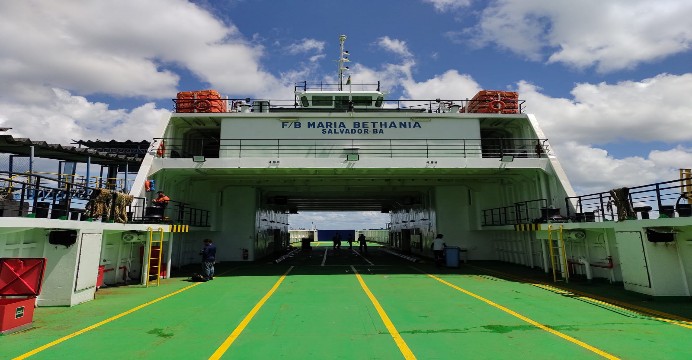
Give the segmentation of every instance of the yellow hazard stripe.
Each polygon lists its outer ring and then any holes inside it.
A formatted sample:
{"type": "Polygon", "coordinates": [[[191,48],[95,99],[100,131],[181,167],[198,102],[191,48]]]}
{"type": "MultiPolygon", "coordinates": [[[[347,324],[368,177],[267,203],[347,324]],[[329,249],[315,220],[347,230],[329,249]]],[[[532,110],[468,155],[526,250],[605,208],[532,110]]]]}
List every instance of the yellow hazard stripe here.
{"type": "Polygon", "coordinates": [[[175,224],[173,225],[169,225],[169,232],[174,232],[172,233],[179,232],[189,232],[189,225],[175,224]]]}
{"type": "Polygon", "coordinates": [[[514,230],[517,231],[538,231],[542,230],[542,224],[539,224],[529,223],[527,224],[518,224],[514,225],[514,230]]]}

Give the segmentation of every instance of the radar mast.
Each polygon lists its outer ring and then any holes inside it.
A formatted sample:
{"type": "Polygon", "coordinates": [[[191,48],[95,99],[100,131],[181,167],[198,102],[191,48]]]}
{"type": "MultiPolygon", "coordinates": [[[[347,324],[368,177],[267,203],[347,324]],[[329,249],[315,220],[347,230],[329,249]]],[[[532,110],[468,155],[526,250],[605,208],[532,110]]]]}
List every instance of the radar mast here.
{"type": "Polygon", "coordinates": [[[344,44],[347,37],[346,35],[340,35],[339,39],[340,43],[340,54],[338,62],[339,89],[337,90],[343,91],[343,76],[345,70],[349,70],[349,66],[344,66],[344,63],[351,61],[348,59],[349,53],[347,50],[344,50],[344,44]]]}

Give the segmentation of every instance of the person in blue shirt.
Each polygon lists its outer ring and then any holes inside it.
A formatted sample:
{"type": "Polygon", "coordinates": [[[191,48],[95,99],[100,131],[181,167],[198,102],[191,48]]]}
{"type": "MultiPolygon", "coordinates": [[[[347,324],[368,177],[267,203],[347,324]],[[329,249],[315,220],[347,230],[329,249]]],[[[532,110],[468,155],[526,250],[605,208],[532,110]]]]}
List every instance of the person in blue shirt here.
{"type": "Polygon", "coordinates": [[[211,239],[204,239],[204,246],[201,251],[200,254],[202,257],[203,272],[206,280],[213,280],[214,274],[214,268],[216,252],[216,247],[213,243],[211,239]]]}

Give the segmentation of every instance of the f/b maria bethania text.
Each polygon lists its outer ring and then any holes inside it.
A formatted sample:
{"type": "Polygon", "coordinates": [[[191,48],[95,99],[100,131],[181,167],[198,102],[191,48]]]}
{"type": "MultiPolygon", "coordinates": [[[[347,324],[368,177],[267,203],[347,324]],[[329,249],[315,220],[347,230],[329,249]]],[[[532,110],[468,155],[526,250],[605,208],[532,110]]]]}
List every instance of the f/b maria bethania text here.
{"type": "Polygon", "coordinates": [[[417,121],[355,121],[351,122],[335,121],[281,121],[281,129],[296,129],[298,130],[313,129],[319,130],[323,134],[384,134],[387,129],[421,129],[421,123],[417,121]]]}

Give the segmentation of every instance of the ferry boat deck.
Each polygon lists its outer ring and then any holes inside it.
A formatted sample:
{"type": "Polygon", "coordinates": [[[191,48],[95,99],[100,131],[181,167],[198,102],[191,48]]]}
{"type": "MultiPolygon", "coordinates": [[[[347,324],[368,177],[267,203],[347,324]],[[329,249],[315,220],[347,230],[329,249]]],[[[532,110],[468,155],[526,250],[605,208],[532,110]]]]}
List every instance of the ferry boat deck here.
{"type": "Polygon", "coordinates": [[[346,246],[334,250],[331,243],[320,242],[310,250],[296,249],[280,263],[222,263],[217,266],[217,277],[207,282],[189,282],[189,276],[196,268],[182,268],[177,277],[162,280],[159,287],[125,286],[100,288],[94,301],[72,307],[38,307],[33,328],[1,337],[0,358],[26,359],[160,358],[179,359],[416,359],[443,359],[471,357],[477,359],[503,359],[516,358],[549,359],[569,357],[575,359],[690,359],[692,352],[687,340],[692,328],[692,308],[688,298],[654,298],[583,280],[554,284],[544,272],[520,266],[490,261],[469,261],[458,268],[438,266],[424,259],[403,258],[387,247],[371,243],[367,255],[346,246]]]}

